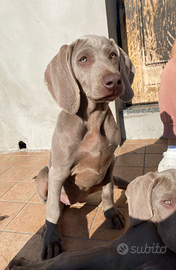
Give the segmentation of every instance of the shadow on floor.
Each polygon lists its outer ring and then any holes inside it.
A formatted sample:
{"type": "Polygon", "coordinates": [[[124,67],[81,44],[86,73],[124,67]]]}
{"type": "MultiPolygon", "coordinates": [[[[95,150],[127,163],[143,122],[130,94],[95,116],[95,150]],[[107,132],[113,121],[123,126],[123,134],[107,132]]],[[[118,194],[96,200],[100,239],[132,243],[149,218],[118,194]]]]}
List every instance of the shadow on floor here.
{"type": "MultiPolygon", "coordinates": [[[[72,251],[70,252],[85,250],[98,246],[103,245],[110,241],[112,241],[121,236],[128,229],[129,225],[128,207],[125,195],[125,191],[115,188],[114,191],[116,205],[122,212],[126,221],[126,226],[120,231],[109,229],[105,220],[100,201],[101,192],[97,192],[96,194],[91,194],[92,198],[90,203],[88,197],[88,203],[84,205],[79,204],[75,206],[67,207],[64,210],[61,223],[61,230],[63,237],[64,246],[66,251],[72,251]],[[92,200],[95,202],[91,205],[92,200]]],[[[137,148],[131,144],[129,149],[128,144],[124,143],[120,149],[116,151],[117,158],[114,170],[114,175],[118,175],[130,181],[134,179],[138,176],[142,175],[150,171],[156,171],[158,163],[161,160],[162,154],[166,149],[166,141],[159,140],[151,145],[144,145],[143,147],[137,148]]],[[[16,255],[18,257],[23,257],[30,260],[40,260],[40,256],[42,248],[42,240],[41,233],[43,229],[43,225],[38,232],[34,235],[31,238],[16,255]]],[[[6,266],[5,270],[9,268],[6,266]]]]}

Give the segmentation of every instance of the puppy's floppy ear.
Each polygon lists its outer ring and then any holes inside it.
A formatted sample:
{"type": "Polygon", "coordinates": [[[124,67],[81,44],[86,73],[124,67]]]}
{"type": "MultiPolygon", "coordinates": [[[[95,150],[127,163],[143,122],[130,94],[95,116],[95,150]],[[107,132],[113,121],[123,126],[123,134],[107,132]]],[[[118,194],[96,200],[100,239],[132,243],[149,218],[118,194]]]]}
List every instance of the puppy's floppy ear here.
{"type": "Polygon", "coordinates": [[[126,102],[130,101],[134,97],[134,93],[131,87],[134,78],[135,72],[135,68],[127,54],[119,47],[113,39],[110,39],[111,43],[115,46],[118,52],[119,62],[119,70],[122,77],[123,81],[125,85],[125,92],[122,96],[118,97],[123,101],[126,102]]]}
{"type": "Polygon", "coordinates": [[[128,186],[125,194],[126,194],[128,200],[128,204],[130,220],[130,226],[135,226],[143,222],[151,219],[153,215],[151,198],[153,188],[157,185],[158,181],[159,181],[158,174],[151,172],[150,172],[145,175],[141,176],[140,176],[133,180],[128,186]]]}
{"type": "Polygon", "coordinates": [[[75,45],[71,44],[73,45],[63,45],[60,49],[59,53],[54,57],[48,65],[46,70],[45,73],[45,82],[52,96],[57,103],[62,109],[70,114],[76,114],[79,109],[80,105],[80,91],[72,70],[71,61],[73,46],[75,45]]]}

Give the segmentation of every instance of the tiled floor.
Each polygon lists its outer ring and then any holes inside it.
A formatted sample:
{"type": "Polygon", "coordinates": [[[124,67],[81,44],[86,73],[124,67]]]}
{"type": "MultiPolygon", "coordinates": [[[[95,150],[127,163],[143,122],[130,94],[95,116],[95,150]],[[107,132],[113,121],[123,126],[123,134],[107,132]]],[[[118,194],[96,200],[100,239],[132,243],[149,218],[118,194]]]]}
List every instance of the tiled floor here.
{"type": "MultiPolygon", "coordinates": [[[[39,201],[37,194],[33,177],[36,176],[40,169],[47,163],[49,156],[49,151],[35,152],[21,151],[13,153],[0,153],[0,216],[8,216],[0,222],[0,270],[4,270],[12,258],[16,255],[25,257],[34,260],[40,259],[40,253],[42,245],[42,239],[41,234],[45,219],[45,210],[46,206],[39,201]]],[[[120,231],[108,229],[102,210],[100,197],[101,191],[91,195],[84,204],[78,204],[65,208],[62,219],[61,227],[64,243],[64,247],[66,251],[79,251],[89,249],[96,246],[101,245],[118,237],[125,232],[128,227],[128,212],[126,198],[123,190],[114,189],[114,200],[125,216],[126,222],[126,227],[120,231]]],[[[117,158],[114,173],[130,181],[139,176],[151,171],[156,172],[158,164],[162,157],[162,153],[167,149],[167,142],[164,138],[159,140],[141,140],[125,141],[123,145],[115,151],[117,158]]]]}

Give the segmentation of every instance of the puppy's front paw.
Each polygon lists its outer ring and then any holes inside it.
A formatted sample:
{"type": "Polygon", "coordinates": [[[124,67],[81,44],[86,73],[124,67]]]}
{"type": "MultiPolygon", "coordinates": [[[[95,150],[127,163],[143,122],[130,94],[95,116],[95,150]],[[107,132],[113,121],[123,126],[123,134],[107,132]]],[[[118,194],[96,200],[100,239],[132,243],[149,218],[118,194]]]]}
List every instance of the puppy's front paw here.
{"type": "Polygon", "coordinates": [[[59,226],[58,224],[54,224],[46,220],[46,231],[44,237],[43,245],[42,256],[41,254],[43,260],[48,259],[50,259],[60,254],[63,250],[63,244],[61,234],[60,236],[59,226]]]}
{"type": "MultiPolygon", "coordinates": [[[[12,270],[42,270],[40,269],[44,270],[47,270],[48,268],[46,262],[38,261],[30,261],[23,258],[19,258],[15,257],[14,259],[10,261],[9,265],[9,269],[12,270]]],[[[52,269],[54,270],[54,266],[52,269]]],[[[50,265],[51,267],[51,264],[50,265]]]]}
{"type": "Polygon", "coordinates": [[[108,227],[112,229],[114,229],[114,228],[118,230],[122,229],[125,225],[125,221],[123,216],[120,210],[118,209],[116,209],[113,207],[109,209],[104,212],[105,217],[108,223],[108,227]]]}
{"type": "Polygon", "coordinates": [[[17,269],[24,270],[30,269],[32,270],[32,268],[28,268],[28,266],[27,266],[29,262],[30,261],[23,259],[25,258],[14,258],[14,259],[10,261],[9,265],[9,269],[11,270],[15,269],[13,270],[19,270],[17,269]]]}

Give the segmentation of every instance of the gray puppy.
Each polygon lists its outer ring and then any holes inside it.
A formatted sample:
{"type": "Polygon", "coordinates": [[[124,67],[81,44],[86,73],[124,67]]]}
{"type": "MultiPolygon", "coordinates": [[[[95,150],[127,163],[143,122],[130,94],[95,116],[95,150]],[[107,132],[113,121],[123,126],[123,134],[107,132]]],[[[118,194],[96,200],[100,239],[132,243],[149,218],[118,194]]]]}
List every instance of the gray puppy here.
{"type": "Polygon", "coordinates": [[[50,258],[59,254],[62,250],[62,240],[59,227],[59,222],[62,210],[62,204],[69,205],[79,202],[84,201],[89,194],[102,188],[102,199],[105,216],[111,228],[121,229],[124,225],[124,219],[119,210],[115,208],[113,198],[113,185],[114,179],[118,186],[126,188],[128,182],[119,178],[115,179],[112,175],[115,161],[114,152],[120,141],[120,134],[119,129],[108,106],[109,102],[114,100],[119,97],[124,101],[132,100],[133,94],[131,87],[134,75],[134,68],[129,58],[117,45],[113,39],[108,39],[104,37],[94,36],[85,36],[73,42],[71,45],[63,45],[58,53],[49,64],[45,73],[45,82],[51,94],[57,103],[63,110],[59,115],[53,137],[49,163],[39,173],[36,179],[36,184],[39,196],[41,200],[47,203],[46,216],[46,224],[47,228],[44,238],[44,242],[42,255],[43,259],[50,258]]]}

